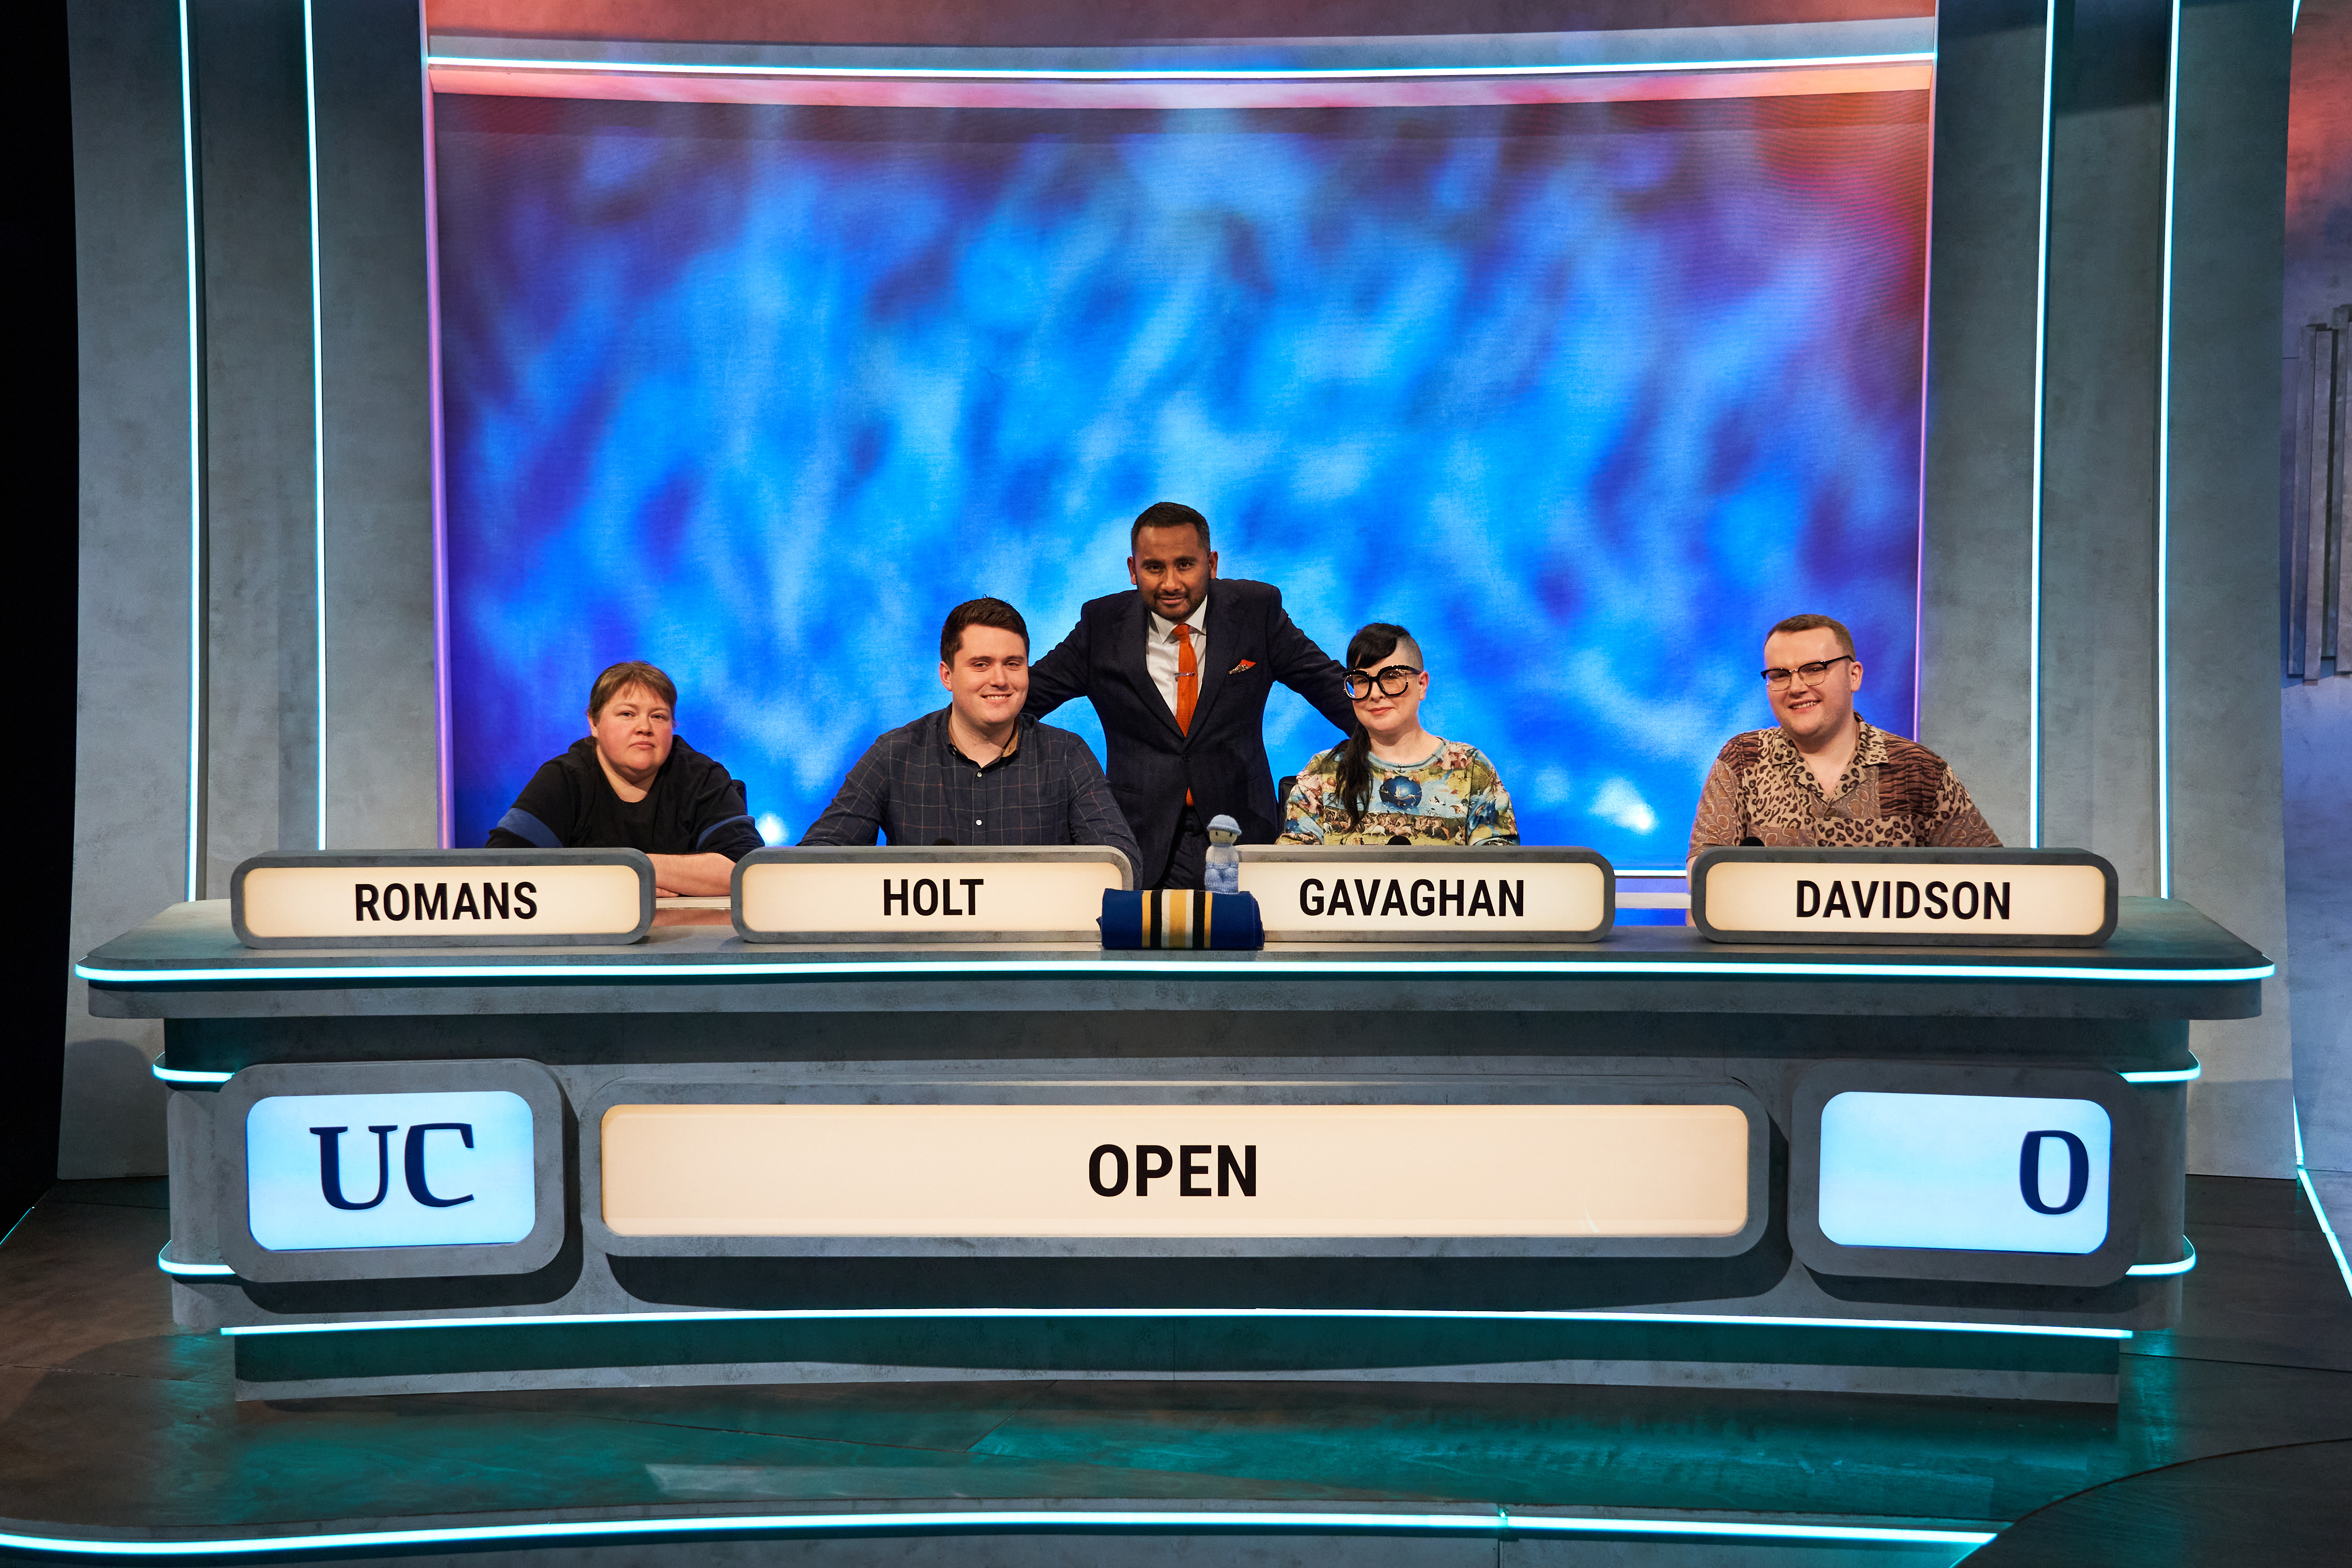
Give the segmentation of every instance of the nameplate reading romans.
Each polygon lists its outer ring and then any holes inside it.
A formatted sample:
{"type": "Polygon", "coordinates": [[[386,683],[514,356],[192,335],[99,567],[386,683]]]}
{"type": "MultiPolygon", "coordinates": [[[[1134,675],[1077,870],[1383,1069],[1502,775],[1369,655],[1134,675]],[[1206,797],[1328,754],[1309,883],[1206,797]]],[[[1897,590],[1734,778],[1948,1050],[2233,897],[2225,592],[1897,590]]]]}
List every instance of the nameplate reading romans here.
{"type": "Polygon", "coordinates": [[[1120,850],[1103,846],[982,847],[780,847],[755,851],[739,861],[733,879],[733,918],[739,934],[747,942],[771,943],[1098,942],[1102,892],[1133,887],[1132,872],[1120,850]]]}
{"type": "Polygon", "coordinates": [[[256,948],[520,946],[632,943],[643,938],[652,922],[656,890],[652,863],[633,849],[482,850],[361,853],[272,853],[247,859],[233,874],[230,897],[233,929],[242,943],[256,948]]]}
{"type": "Polygon", "coordinates": [[[2094,853],[2064,849],[1721,848],[1704,852],[1694,864],[1691,877],[1693,921],[1706,937],[1716,942],[1985,946],[2096,946],[2105,942],[2117,921],[2117,880],[2112,865],[2094,853]]]}
{"type": "Polygon", "coordinates": [[[601,1119],[602,1219],[621,1237],[1725,1237],[1742,1231],[1751,1213],[1748,1112],[1729,1103],[1443,1105],[825,1104],[616,1104],[601,1119]]]}
{"type": "Polygon", "coordinates": [[[1268,846],[1241,847],[1240,889],[1255,896],[1268,942],[1549,942],[1594,941],[1613,923],[1614,878],[1610,863],[1592,850],[1574,847],[1328,847],[1268,846]]]}

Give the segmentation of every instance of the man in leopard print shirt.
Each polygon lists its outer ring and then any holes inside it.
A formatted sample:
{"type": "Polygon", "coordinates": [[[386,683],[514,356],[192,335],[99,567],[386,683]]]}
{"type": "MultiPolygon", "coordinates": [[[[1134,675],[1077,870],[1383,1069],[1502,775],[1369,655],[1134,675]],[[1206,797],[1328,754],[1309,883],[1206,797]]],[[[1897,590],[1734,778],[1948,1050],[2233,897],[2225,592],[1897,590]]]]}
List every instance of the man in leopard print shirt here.
{"type": "Polygon", "coordinates": [[[1703,790],[1690,840],[1689,856],[1753,838],[1770,847],[1916,847],[1998,848],[2000,842],[1948,763],[1922,745],[1871,725],[1853,710],[1864,674],[1848,628],[1826,616],[1802,615],[1784,619],[1767,636],[1764,675],[1778,728],[1741,733],[1723,746],[1703,790]]]}

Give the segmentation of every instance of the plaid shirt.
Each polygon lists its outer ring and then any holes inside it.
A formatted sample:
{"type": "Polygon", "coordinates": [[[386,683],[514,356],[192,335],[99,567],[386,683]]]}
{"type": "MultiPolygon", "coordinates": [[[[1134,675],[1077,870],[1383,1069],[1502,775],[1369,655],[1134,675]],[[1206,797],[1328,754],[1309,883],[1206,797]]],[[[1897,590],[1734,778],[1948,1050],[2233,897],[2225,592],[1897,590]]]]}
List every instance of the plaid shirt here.
{"type": "Polygon", "coordinates": [[[961,846],[1109,845],[1139,868],[1138,846],[1094,755],[1080,736],[1022,717],[1013,751],[982,766],[952,745],[944,708],[881,736],[852,768],[834,801],[801,839],[802,846],[872,846],[880,833],[892,847],[928,847],[944,840],[961,846]]]}

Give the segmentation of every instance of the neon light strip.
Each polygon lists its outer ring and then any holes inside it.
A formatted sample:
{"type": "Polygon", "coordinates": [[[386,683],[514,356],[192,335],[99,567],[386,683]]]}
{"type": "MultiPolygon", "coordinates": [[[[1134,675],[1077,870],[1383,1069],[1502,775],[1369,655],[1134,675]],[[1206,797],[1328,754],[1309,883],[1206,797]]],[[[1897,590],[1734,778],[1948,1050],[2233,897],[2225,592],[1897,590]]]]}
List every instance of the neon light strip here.
{"type": "Polygon", "coordinates": [[[313,0],[303,0],[305,88],[314,460],[314,615],[316,679],[316,843],[321,852],[328,847],[328,703],[326,539],[326,488],[324,455],[322,288],[319,214],[319,153],[313,0]]]}
{"type": "Polygon", "coordinates": [[[204,535],[205,498],[203,353],[201,309],[201,268],[192,51],[187,0],[178,5],[187,325],[188,466],[190,489],[189,541],[189,688],[185,896],[190,902],[201,898],[205,691],[204,632],[205,600],[204,535]]]}
{"type": "Polygon", "coordinates": [[[1232,978],[1264,976],[1497,975],[1502,976],[1637,975],[1700,978],[1860,978],[2084,981],[2147,984],[2215,984],[2256,981],[2274,975],[2275,964],[2221,969],[2105,969],[2003,964],[1883,964],[1524,961],[1516,963],[1465,961],[1180,961],[1140,959],[1116,963],[1039,959],[989,962],[935,961],[922,963],[844,961],[715,963],[310,966],[122,970],[75,964],[76,975],[92,983],[136,987],[221,983],[268,985],[315,981],[616,979],[657,983],[678,979],[991,976],[1055,973],[1114,976],[1135,973],[1232,978]]]}
{"type": "Polygon", "coordinates": [[[2029,596],[2028,847],[2041,847],[2042,840],[2041,701],[2042,551],[2045,442],[2047,317],[2054,94],[2054,54],[2059,0],[2049,0],[2045,19],[2036,280],[2031,477],[2029,596]]]}
{"type": "Polygon", "coordinates": [[[1873,1527],[1630,1518],[1535,1518],[1497,1508],[1488,1514],[1199,1510],[985,1510],[733,1515],[625,1519],[164,1541],[99,1540],[0,1532],[0,1547],[95,1556],[137,1557],[334,1551],[388,1547],[658,1536],[703,1536],[746,1531],[794,1534],[1001,1531],[1016,1529],[1049,1532],[1120,1531],[1251,1532],[1298,1531],[1436,1534],[1643,1535],[1692,1538],[1936,1544],[1975,1547],[1996,1539],[1992,1532],[1873,1527]]]}
{"type": "Polygon", "coordinates": [[[2177,1262],[2163,1264],[2145,1264],[2134,1265],[2126,1271],[2128,1277],[2154,1277],[2181,1275],[2196,1268],[2198,1259],[2196,1250],[2189,1238],[2183,1236],[2181,1239],[2183,1257],[2177,1262]]]}
{"type": "MultiPolygon", "coordinates": [[[[428,383],[434,572],[435,679],[438,844],[454,847],[454,804],[449,658],[448,574],[439,255],[438,251],[437,141],[435,121],[435,95],[427,74],[420,73],[421,116],[424,129],[425,229],[426,250],[428,383]]],[[[423,5],[418,6],[420,56],[428,50],[423,5]]]]}
{"type": "Polygon", "coordinates": [[[2089,1327],[1919,1321],[1594,1310],[1457,1310],[1391,1309],[1204,1307],[1037,1308],[1023,1307],[908,1308],[750,1310],[415,1319],[223,1326],[218,1331],[225,1337],[328,1334],[417,1329],[544,1327],[571,1325],[740,1321],[1114,1319],[1234,1319],[1398,1320],[1423,1321],[1601,1322],[1996,1333],[2037,1337],[2127,1340],[2132,1331],[2089,1327]]]}
{"type": "Polygon", "coordinates": [[[2156,600],[2155,607],[2157,837],[2159,897],[2170,898],[2172,889],[2168,688],[2168,584],[2170,383],[2174,272],[2179,65],[2181,20],[2180,0],[2174,0],[2170,9],[2165,154],[2165,191],[2159,348],[2157,473],[2156,600]]]}
{"type": "Polygon", "coordinates": [[[2296,1169],[2298,1179],[2311,1205],[2348,1290],[2352,1290],[2352,1262],[2347,1262],[2346,1253],[2314,1186],[2307,1168],[2298,1163],[2296,1169]]]}
{"type": "Polygon", "coordinates": [[[194,1264],[176,1261],[168,1257],[169,1247],[168,1242],[156,1257],[157,1266],[162,1272],[175,1278],[212,1278],[233,1277],[236,1271],[225,1264],[194,1264]]]}
{"type": "Polygon", "coordinates": [[[174,1084],[198,1084],[216,1086],[228,1082],[233,1073],[188,1069],[177,1069],[167,1068],[160,1061],[151,1064],[151,1075],[160,1081],[174,1084]]]}
{"type": "Polygon", "coordinates": [[[2185,1083],[2196,1080],[2202,1073],[2201,1061],[2195,1061],[2189,1068],[2129,1072],[2118,1074],[2125,1081],[2136,1084],[2185,1083]]]}
{"type": "Polygon", "coordinates": [[[1228,69],[1076,69],[688,64],[682,63],[562,60],[441,55],[427,55],[427,67],[585,75],[635,75],[805,79],[853,79],[996,82],[1043,81],[1102,83],[1312,81],[1532,78],[1666,73],[1705,73],[1934,63],[1933,50],[1895,53],[1703,61],[1664,61],[1526,66],[1228,69]]]}

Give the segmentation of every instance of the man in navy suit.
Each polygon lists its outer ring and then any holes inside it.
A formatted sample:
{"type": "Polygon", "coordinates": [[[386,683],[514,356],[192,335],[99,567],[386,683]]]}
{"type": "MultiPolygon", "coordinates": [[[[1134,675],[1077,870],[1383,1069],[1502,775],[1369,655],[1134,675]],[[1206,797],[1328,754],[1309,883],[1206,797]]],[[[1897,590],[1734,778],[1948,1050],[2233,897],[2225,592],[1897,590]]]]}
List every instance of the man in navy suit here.
{"type": "Polygon", "coordinates": [[[1196,889],[1202,885],[1207,820],[1223,813],[1238,820],[1244,843],[1273,843],[1281,823],[1263,735],[1264,708],[1276,679],[1300,694],[1345,732],[1354,720],[1339,666],[1293,624],[1271,584],[1217,577],[1207,520],[1191,507],[1162,500],[1144,510],[1131,528],[1128,571],[1137,591],[1094,599],[1083,607],[1078,624],[1058,646],[1031,667],[1027,714],[1041,718],[1073,698],[1090,698],[1107,733],[1109,785],[1140,847],[1139,881],[1148,886],[1196,889]]]}

